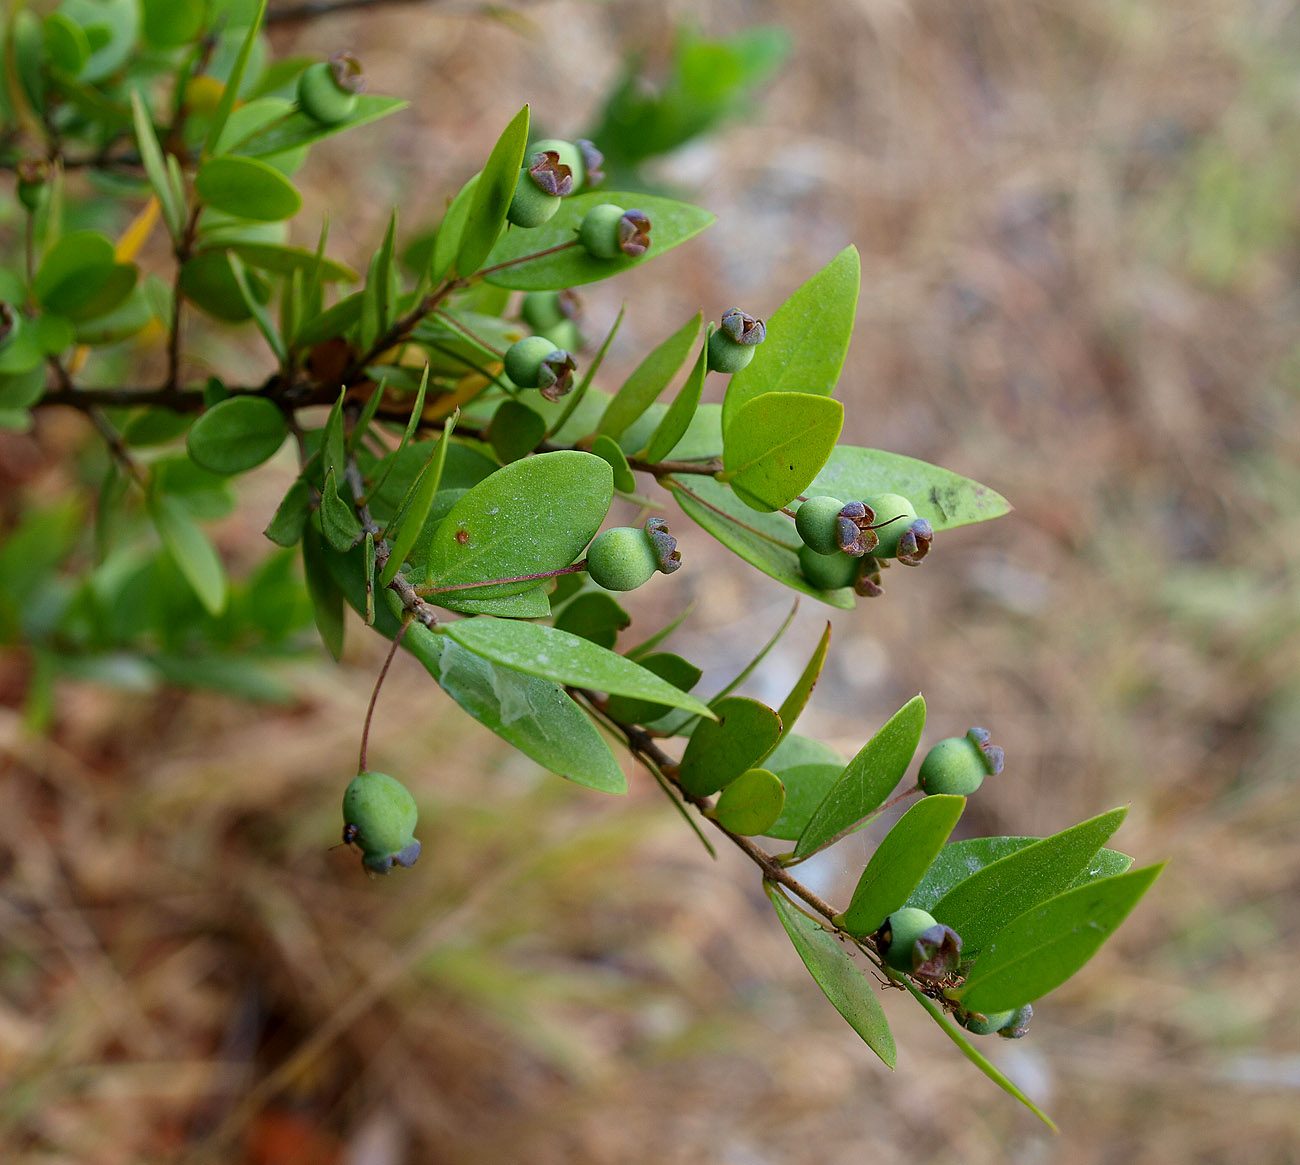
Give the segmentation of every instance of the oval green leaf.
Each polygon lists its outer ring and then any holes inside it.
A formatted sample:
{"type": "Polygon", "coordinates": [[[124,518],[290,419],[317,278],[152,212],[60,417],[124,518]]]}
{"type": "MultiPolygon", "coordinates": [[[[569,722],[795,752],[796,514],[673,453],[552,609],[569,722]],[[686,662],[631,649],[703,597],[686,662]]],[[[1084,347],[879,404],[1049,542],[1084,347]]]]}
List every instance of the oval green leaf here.
{"type": "Polygon", "coordinates": [[[919,694],[902,707],[868,742],[851,761],[808,823],[796,846],[795,856],[804,859],[860,826],[867,816],[879,809],[904,775],[918,744],[925,720],[926,706],[919,694]]]}
{"type": "Polygon", "coordinates": [[[848,951],[834,935],[787,899],[774,883],[765,880],[764,889],[796,951],[816,983],[841,1015],[888,1067],[896,1067],[896,1046],[882,1007],[870,981],[848,951]]]}
{"type": "Polygon", "coordinates": [[[817,807],[825,798],[843,770],[843,763],[813,763],[796,765],[786,768],[775,768],[774,755],[764,762],[781,776],[786,792],[785,804],[781,816],[767,832],[766,836],[789,841],[797,841],[817,807]]]}
{"type": "Polygon", "coordinates": [[[1139,901],[1163,869],[1162,863],[1083,885],[1054,898],[1013,920],[993,938],[956,995],[968,1009],[986,1013],[1014,1008],[1037,999],[1055,989],[1077,972],[1095,953],[1139,901]]]}
{"type": "MultiPolygon", "coordinates": [[[[553,623],[554,627],[578,636],[611,651],[615,646],[619,633],[630,625],[631,617],[610,594],[593,591],[578,595],[566,604],[553,623]]],[[[646,665],[638,661],[640,667],[646,665]]]]}
{"type": "Polygon", "coordinates": [[[749,365],[732,376],[725,395],[722,414],[723,431],[728,430],[741,408],[758,395],[779,391],[829,396],[833,392],[844,362],[855,320],[860,281],[860,263],[857,249],[851,245],[799,288],[767,321],[766,340],[758,346],[749,365]]]}
{"type": "Polygon", "coordinates": [[[804,393],[769,393],[751,400],[739,410],[724,433],[723,463],[726,476],[744,502],[761,511],[776,511],[800,495],[818,474],[834,449],[843,424],[843,404],[828,398],[804,393]]]}
{"type": "Polygon", "coordinates": [[[634,493],[636,489],[636,480],[628,464],[627,457],[617,443],[611,437],[601,434],[596,437],[591,444],[590,451],[610,464],[612,470],[615,489],[622,493],[634,493]]]}
{"type": "Polygon", "coordinates": [[[236,217],[266,222],[278,221],[292,217],[301,208],[302,198],[295,186],[274,167],[256,158],[224,155],[211,158],[200,167],[195,179],[195,188],[202,201],[207,205],[236,217]]]}
{"type": "Polygon", "coordinates": [[[926,798],[909,809],[888,832],[872,856],[858,882],[849,907],[835,922],[849,933],[861,938],[874,933],[888,916],[903,906],[911,893],[942,848],[964,809],[965,797],[936,795],[926,798]]]}
{"type": "Polygon", "coordinates": [[[518,290],[560,290],[602,280],[637,266],[688,240],[713,223],[715,216],[699,208],[667,198],[642,194],[601,190],[567,197],[551,220],[536,229],[508,231],[495,245],[484,263],[485,269],[497,268],[484,277],[492,284],[518,290]],[[651,219],[651,245],[642,256],[606,260],[592,257],[576,241],[579,224],[591,206],[610,202],[628,209],[642,209],[651,219]],[[541,253],[564,244],[575,244],[550,254],[541,253]]]}
{"type": "Polygon", "coordinates": [[[190,429],[187,439],[188,453],[196,463],[214,473],[230,476],[247,471],[263,463],[277,452],[287,435],[287,427],[283,413],[274,403],[262,397],[243,395],[226,399],[201,415],[190,429]]]}
{"type": "Polygon", "coordinates": [[[440,631],[464,647],[503,667],[567,685],[649,700],[670,707],[679,707],[704,716],[713,716],[707,705],[635,663],[568,632],[543,625],[484,617],[442,625],[440,631]]]}
{"type": "MultiPolygon", "coordinates": [[[[699,681],[702,675],[701,669],[680,656],[672,653],[664,652],[641,655],[630,654],[638,664],[669,682],[683,691],[691,691],[699,681]]],[[[662,715],[662,705],[621,697],[610,697],[607,703],[607,711],[612,718],[623,724],[645,724],[662,715]]]]}
{"type": "Polygon", "coordinates": [[[164,547],[207,611],[214,616],[222,613],[226,605],[227,591],[225,571],[215,548],[191,518],[184,504],[175,497],[155,492],[149,499],[150,514],[164,547]]]}
{"type": "Polygon", "coordinates": [[[93,231],[75,231],[61,237],[43,259],[33,281],[32,290],[36,298],[47,311],[63,314],[76,310],[91,301],[108,280],[115,267],[113,244],[103,235],[93,231]]]}
{"type": "Polygon", "coordinates": [[[766,769],[754,768],[743,773],[723,789],[716,804],[710,814],[720,825],[734,833],[744,836],[764,836],[780,817],[785,802],[785,789],[779,777],[766,769]]]}
{"type": "Polygon", "coordinates": [[[776,711],[756,700],[740,697],[727,697],[714,702],[712,713],[717,718],[701,722],[692,733],[679,766],[679,781],[686,792],[695,797],[708,796],[723,788],[770,753],[780,737],[781,723],[776,711]]]}

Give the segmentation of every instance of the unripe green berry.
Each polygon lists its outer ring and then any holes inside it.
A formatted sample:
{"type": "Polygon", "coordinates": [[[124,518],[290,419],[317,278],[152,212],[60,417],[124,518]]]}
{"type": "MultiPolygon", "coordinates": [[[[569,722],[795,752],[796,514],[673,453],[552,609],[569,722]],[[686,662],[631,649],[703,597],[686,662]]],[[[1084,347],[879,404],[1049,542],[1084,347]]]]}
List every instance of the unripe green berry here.
{"type": "Polygon", "coordinates": [[[975,1012],[958,1011],[954,1017],[961,1026],[976,1035],[987,1035],[998,1032],[1014,1018],[1018,1012],[1014,1009],[986,1014],[975,1012]]]}
{"type": "Polygon", "coordinates": [[[568,319],[573,319],[581,314],[581,306],[576,293],[570,290],[560,291],[550,290],[531,292],[523,297],[520,307],[520,317],[536,332],[568,319]]]}
{"type": "Polygon", "coordinates": [[[300,75],[297,88],[297,98],[300,109],[308,116],[325,125],[333,125],[344,121],[354,113],[358,104],[358,96],[366,86],[359,61],[350,54],[341,52],[333,55],[329,60],[311,65],[300,75]]]}
{"type": "Polygon", "coordinates": [[[574,361],[567,351],[557,348],[553,341],[544,336],[531,336],[519,340],[505,352],[504,367],[507,376],[517,385],[525,388],[538,387],[545,398],[554,401],[568,392],[573,386],[574,361]]]}
{"type": "Polygon", "coordinates": [[[888,493],[862,499],[876,514],[874,528],[879,540],[877,547],[869,553],[878,558],[896,558],[905,565],[916,565],[928,554],[933,538],[933,530],[928,521],[917,516],[915,508],[908,499],[900,495],[888,493]]]}
{"type": "Polygon", "coordinates": [[[579,227],[579,242],[594,258],[608,259],[642,256],[649,249],[651,223],[649,217],[641,210],[626,210],[614,204],[605,203],[592,207],[585,215],[579,227]]]}
{"type": "Polygon", "coordinates": [[[732,308],[722,315],[719,328],[709,337],[707,361],[709,370],[724,373],[737,373],[751,362],[756,346],[765,340],[765,323],[736,308],[732,308]]]}
{"type": "Polygon", "coordinates": [[[355,843],[363,852],[363,866],[376,873],[387,874],[394,864],[409,867],[419,858],[421,846],[413,836],[419,814],[414,799],[404,785],[387,774],[369,771],[360,773],[349,784],[343,798],[344,840],[355,843]]]}
{"type": "Polygon", "coordinates": [[[558,154],[560,163],[568,166],[572,173],[572,193],[598,185],[604,179],[602,155],[590,141],[582,139],[572,142],[562,139],[543,139],[532,144],[527,152],[529,156],[541,151],[553,151],[558,154]]]}
{"type": "Polygon", "coordinates": [[[810,498],[802,504],[796,514],[796,529],[805,544],[821,554],[830,555],[841,553],[857,558],[873,551],[877,544],[877,538],[871,524],[874,519],[874,512],[862,502],[839,503],[838,499],[823,496],[810,498]]]}
{"type": "Polygon", "coordinates": [[[922,762],[919,774],[918,785],[924,793],[969,796],[978,790],[986,776],[1001,773],[1004,761],[1003,749],[989,743],[989,733],[984,728],[972,727],[965,736],[944,739],[931,748],[922,762]]]}
{"type": "Polygon", "coordinates": [[[997,1034],[1003,1038],[1010,1039],[1019,1039],[1027,1035],[1034,1012],[1031,1004],[1024,1004],[1013,1012],[1011,1019],[998,1028],[997,1034]]]}
{"type": "Polygon", "coordinates": [[[859,566],[859,560],[838,551],[832,554],[819,553],[809,545],[800,548],[798,556],[802,572],[810,584],[821,590],[834,590],[853,585],[859,566]]]}
{"type": "Polygon", "coordinates": [[[656,572],[671,573],[680,567],[680,555],[663,519],[650,519],[643,530],[630,527],[611,528],[598,534],[587,550],[586,569],[593,582],[608,590],[623,591],[634,589],[645,583],[656,572]]]}
{"type": "Polygon", "coordinates": [[[563,319],[545,328],[540,333],[553,342],[557,348],[571,353],[580,349],[583,345],[583,340],[574,321],[569,319],[563,319]]]}
{"type": "Polygon", "coordinates": [[[560,196],[544,192],[536,183],[527,169],[521,169],[506,217],[513,225],[527,229],[538,227],[554,216],[562,201],[560,196]]]}
{"type": "Polygon", "coordinates": [[[957,969],[961,947],[961,937],[950,928],[937,922],[927,911],[906,906],[890,915],[874,936],[878,949],[887,964],[895,969],[920,978],[942,979],[957,969]]]}

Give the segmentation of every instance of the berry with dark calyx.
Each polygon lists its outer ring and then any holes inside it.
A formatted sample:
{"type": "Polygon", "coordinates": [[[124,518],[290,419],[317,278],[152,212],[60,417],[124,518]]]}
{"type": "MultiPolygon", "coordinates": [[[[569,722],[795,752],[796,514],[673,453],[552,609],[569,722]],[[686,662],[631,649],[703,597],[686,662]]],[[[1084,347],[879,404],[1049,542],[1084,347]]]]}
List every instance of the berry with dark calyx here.
{"type": "Polygon", "coordinates": [[[363,854],[362,863],[368,871],[387,875],[394,864],[406,867],[412,866],[420,855],[421,847],[413,835],[419,815],[414,799],[402,783],[384,773],[368,771],[358,774],[349,784],[343,798],[344,842],[358,845],[363,854]]]}
{"type": "Polygon", "coordinates": [[[943,794],[969,796],[978,790],[986,776],[1000,774],[1003,768],[1004,754],[1001,748],[990,743],[990,733],[981,727],[971,727],[965,736],[944,739],[931,748],[922,762],[919,774],[918,785],[925,794],[943,794]]]}
{"type": "Polygon", "coordinates": [[[48,161],[41,158],[28,158],[20,161],[17,165],[17,187],[16,192],[19,200],[29,213],[35,213],[48,201],[52,169],[48,161]]]}
{"type": "Polygon", "coordinates": [[[927,911],[906,907],[890,914],[874,936],[879,952],[890,967],[919,978],[942,980],[957,969],[962,945],[960,936],[949,927],[938,923],[927,911]]]}
{"type": "Polygon", "coordinates": [[[764,322],[736,308],[732,308],[722,315],[719,328],[709,338],[707,362],[710,370],[725,373],[735,373],[747,366],[753,357],[756,346],[764,341],[766,333],[764,322]]]}
{"type": "Polygon", "coordinates": [[[927,520],[917,516],[915,508],[909,500],[897,494],[882,494],[862,500],[877,514],[875,529],[880,542],[872,553],[878,558],[894,558],[906,565],[917,566],[930,550],[933,539],[933,529],[927,520]]]}
{"type": "Polygon", "coordinates": [[[522,319],[535,331],[540,331],[567,320],[577,323],[582,317],[582,304],[579,296],[572,288],[559,291],[540,291],[527,293],[521,302],[520,313],[522,319]]]}
{"type": "Polygon", "coordinates": [[[1013,1009],[1009,1010],[984,1014],[959,1010],[954,1014],[954,1018],[962,1027],[976,1035],[988,1035],[999,1031],[1014,1018],[1017,1012],[1013,1009]]]}
{"type": "Polygon", "coordinates": [[[354,113],[358,104],[358,95],[365,90],[365,80],[359,61],[351,53],[339,52],[331,56],[329,60],[311,65],[300,75],[297,90],[298,105],[306,115],[325,125],[333,125],[344,121],[354,113]]]}
{"type": "Polygon", "coordinates": [[[834,590],[853,585],[860,565],[859,560],[842,553],[821,554],[809,545],[801,547],[798,554],[801,570],[808,582],[819,590],[834,590]]]}
{"type": "Polygon", "coordinates": [[[631,527],[617,527],[600,532],[590,545],[586,557],[586,570],[593,581],[607,590],[624,591],[638,588],[657,572],[670,574],[679,568],[681,557],[674,538],[669,534],[667,524],[661,519],[651,518],[642,530],[631,527]]]}
{"type": "Polygon", "coordinates": [[[568,352],[559,348],[545,336],[530,336],[518,341],[505,352],[504,365],[506,374],[516,385],[526,388],[538,388],[546,399],[556,401],[573,388],[573,374],[577,367],[568,352]]]}
{"type": "Polygon", "coordinates": [[[604,178],[603,167],[603,156],[589,140],[581,139],[572,142],[564,139],[544,139],[533,143],[529,148],[529,156],[541,151],[551,151],[557,153],[560,163],[570,168],[572,175],[572,193],[598,185],[604,178]]]}
{"type": "Polygon", "coordinates": [[[1003,1038],[1010,1039],[1019,1039],[1028,1034],[1028,1029],[1034,1014],[1032,1004],[1024,1004],[1014,1012],[1010,1020],[997,1029],[997,1034],[1003,1038]]]}
{"type": "Polygon", "coordinates": [[[537,227],[549,220],[559,208],[562,198],[573,190],[573,175],[569,166],[561,163],[559,154],[553,150],[544,150],[532,155],[528,165],[521,169],[507,216],[511,223],[522,228],[537,227]]]}
{"type": "Polygon", "coordinates": [[[871,552],[877,544],[877,537],[871,526],[875,513],[861,501],[844,504],[829,496],[811,497],[802,504],[796,514],[796,529],[805,544],[823,555],[843,553],[856,558],[871,552]]]}
{"type": "Polygon", "coordinates": [[[601,184],[606,176],[604,169],[604,155],[590,139],[578,138],[575,142],[583,159],[584,175],[584,184],[586,188],[591,189],[601,184]]]}
{"type": "Polygon", "coordinates": [[[614,204],[602,203],[588,210],[579,227],[579,242],[594,258],[609,259],[643,256],[649,247],[651,223],[645,212],[636,209],[626,210],[614,204]]]}

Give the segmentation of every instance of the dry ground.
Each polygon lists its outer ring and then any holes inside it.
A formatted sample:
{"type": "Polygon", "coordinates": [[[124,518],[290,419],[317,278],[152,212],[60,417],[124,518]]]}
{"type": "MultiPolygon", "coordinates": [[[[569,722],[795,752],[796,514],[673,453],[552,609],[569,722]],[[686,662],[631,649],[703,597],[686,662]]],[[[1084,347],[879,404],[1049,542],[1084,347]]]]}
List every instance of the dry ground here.
{"type": "MultiPolygon", "coordinates": [[[[661,59],[674,19],[697,19],[709,34],[765,19],[791,27],[793,60],[744,124],[689,150],[665,171],[721,218],[700,242],[590,298],[598,318],[625,295],[636,309],[618,367],[701,305],[714,317],[735,302],[761,315],[850,240],[863,251],[864,295],[844,383],[848,440],[922,456],[988,482],[1018,506],[1006,520],[941,537],[929,562],[836,624],[831,663],[803,727],[852,751],[905,697],[925,691],[934,738],[987,723],[1010,758],[969,814],[980,831],[1044,833],[1123,802],[1132,806],[1119,847],[1170,868],[1096,963],[1042,1004],[1030,1039],[994,1049],[1006,1069],[1058,1117],[1058,1138],[988,1084],[903,1000],[887,999],[903,1053],[891,1076],[838,1020],[785,944],[750,868],[728,854],[713,864],[645,778],[620,802],[561,785],[480,731],[404,660],[380,703],[375,763],[408,778],[422,804],[425,857],[410,874],[368,882],[349,851],[327,852],[379,651],[357,628],[342,668],[305,662],[290,709],[168,693],[149,697],[63,686],[52,740],[25,740],[17,714],[26,662],[0,656],[1,900],[0,1156],[30,1162],[642,1162],[817,1165],[874,1159],[981,1162],[1282,1162],[1300,1159],[1300,1012],[1291,980],[1300,950],[1300,632],[1300,350],[1296,343],[1299,16],[1289,1],[792,0],[610,4],[531,4],[492,20],[467,3],[403,6],[276,32],[286,52],[361,45],[377,90],[411,96],[412,111],[314,157],[304,175],[311,207],[333,206],[336,240],[368,255],[395,199],[408,223],[432,219],[522,100],[558,133],[581,130],[629,43],[661,59]]],[[[716,674],[780,620],[786,596],[683,526],[688,567],[636,599],[644,628],[686,592],[699,604],[676,644],[713,660],[716,674]]],[[[27,490],[58,488],[57,452],[83,437],[73,418],[55,417],[5,456],[24,459],[27,490]]],[[[218,531],[232,562],[255,556],[284,466],[254,476],[243,512],[218,531]]],[[[817,870],[826,892],[842,894],[866,843],[854,839],[817,870]]],[[[822,616],[805,607],[779,666],[797,669],[822,616]]]]}

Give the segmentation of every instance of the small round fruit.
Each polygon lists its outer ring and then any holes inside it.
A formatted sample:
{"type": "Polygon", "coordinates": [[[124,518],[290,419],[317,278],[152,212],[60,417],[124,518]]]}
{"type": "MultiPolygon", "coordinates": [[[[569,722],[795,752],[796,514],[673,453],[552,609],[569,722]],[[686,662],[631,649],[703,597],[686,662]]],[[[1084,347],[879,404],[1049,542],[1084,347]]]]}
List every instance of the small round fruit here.
{"type": "Polygon", "coordinates": [[[943,794],[969,796],[978,790],[986,776],[1000,774],[1004,763],[1003,749],[989,743],[990,734],[984,728],[972,727],[965,736],[945,739],[933,746],[926,755],[920,767],[918,785],[925,794],[943,794]]]}
{"type": "Polygon", "coordinates": [[[641,210],[626,210],[614,204],[605,203],[596,205],[587,211],[579,227],[579,242],[594,257],[604,259],[642,256],[649,249],[651,223],[649,217],[641,210]]]}
{"type": "Polygon", "coordinates": [[[358,95],[365,89],[365,81],[359,61],[349,53],[341,52],[333,55],[329,60],[311,65],[299,77],[297,95],[299,107],[308,116],[325,125],[338,124],[352,115],[358,104],[358,95]]]}
{"type": "Polygon", "coordinates": [[[809,545],[800,548],[798,556],[802,572],[810,584],[821,590],[834,590],[853,585],[859,565],[859,560],[837,551],[832,554],[819,553],[809,545]]]}
{"type": "Polygon", "coordinates": [[[504,368],[507,375],[516,385],[526,388],[538,388],[546,399],[554,401],[568,392],[573,386],[573,376],[576,366],[568,351],[557,348],[553,341],[544,336],[530,336],[518,341],[507,350],[504,357],[504,368]]]}
{"type": "Polygon", "coordinates": [[[607,590],[618,591],[632,590],[644,584],[656,572],[671,573],[680,567],[680,553],[676,548],[676,541],[668,532],[667,524],[661,519],[650,519],[642,530],[631,527],[619,527],[606,530],[597,535],[588,548],[585,568],[593,581],[607,590]]]}
{"type": "Polygon", "coordinates": [[[520,307],[520,317],[536,332],[568,319],[576,319],[581,313],[581,305],[576,293],[570,290],[560,291],[532,291],[523,297],[520,307]]]}
{"type": "Polygon", "coordinates": [[[1019,1039],[1028,1034],[1028,1029],[1034,1014],[1032,1004],[1024,1004],[1013,1013],[1012,1018],[998,1029],[998,1035],[1007,1039],[1019,1039]]]}
{"type": "Polygon", "coordinates": [[[987,1035],[998,1032],[1016,1016],[1016,1009],[990,1013],[986,1015],[976,1012],[959,1011],[955,1015],[957,1022],[967,1030],[977,1035],[987,1035]]]}
{"type": "Polygon", "coordinates": [[[957,969],[961,947],[961,937],[949,927],[938,923],[927,911],[906,906],[890,915],[874,935],[878,949],[888,965],[895,969],[921,978],[941,979],[957,969]]]}
{"type": "Polygon", "coordinates": [[[835,536],[839,514],[843,504],[839,499],[828,496],[814,496],[802,503],[796,513],[796,530],[805,545],[822,555],[836,554],[840,550],[835,536]]]}
{"type": "Polygon", "coordinates": [[[561,139],[544,139],[533,143],[528,148],[526,157],[531,157],[540,152],[552,152],[556,154],[559,163],[568,167],[572,177],[572,188],[570,193],[576,193],[584,184],[586,173],[585,163],[582,152],[576,143],[561,139]]]}
{"type": "Polygon", "coordinates": [[[527,229],[538,227],[554,216],[563,200],[558,196],[544,192],[533,179],[528,169],[521,169],[506,217],[513,225],[527,229]]]}
{"type": "Polygon", "coordinates": [[[384,773],[368,771],[358,774],[349,784],[343,798],[344,835],[363,851],[363,866],[376,873],[387,874],[394,864],[409,867],[418,859],[421,846],[413,836],[418,817],[417,807],[411,794],[399,781],[384,773]]]}
{"type": "Polygon", "coordinates": [[[735,307],[722,314],[719,328],[709,338],[707,362],[710,370],[725,373],[735,373],[747,366],[752,359],[756,346],[765,340],[765,323],[735,307]]]}
{"type": "Polygon", "coordinates": [[[871,553],[878,558],[896,558],[905,565],[917,565],[929,552],[933,538],[933,530],[928,520],[917,516],[915,508],[907,498],[891,493],[862,499],[876,514],[875,531],[879,540],[877,547],[871,553]]]}

